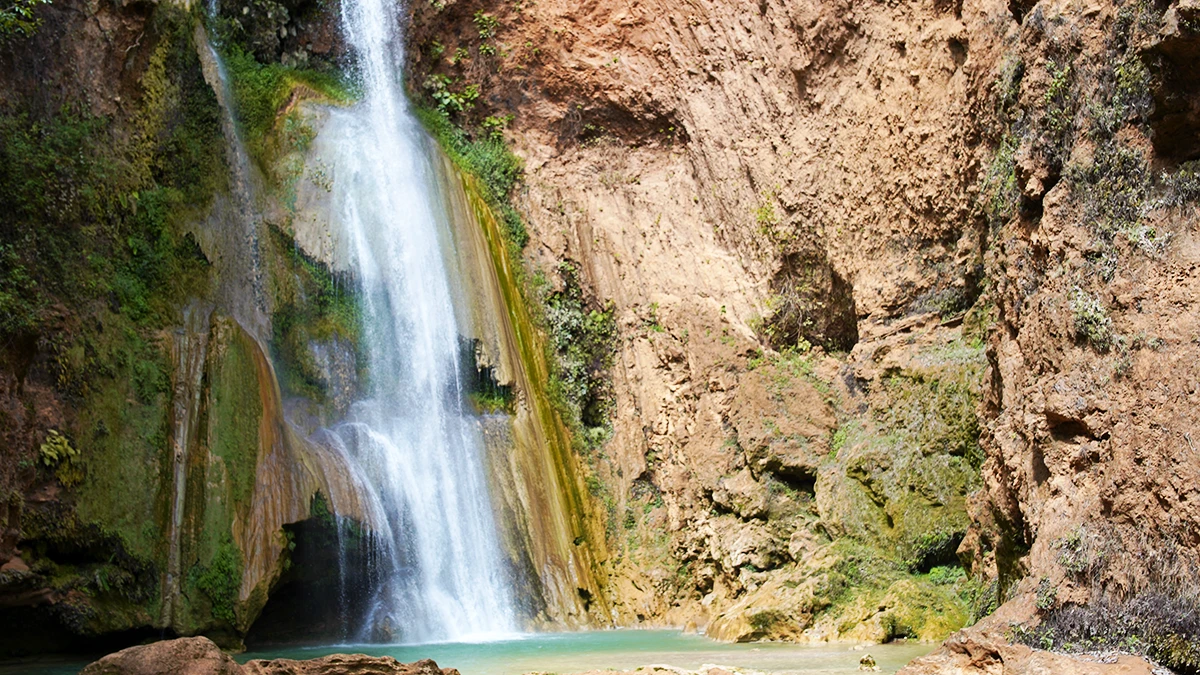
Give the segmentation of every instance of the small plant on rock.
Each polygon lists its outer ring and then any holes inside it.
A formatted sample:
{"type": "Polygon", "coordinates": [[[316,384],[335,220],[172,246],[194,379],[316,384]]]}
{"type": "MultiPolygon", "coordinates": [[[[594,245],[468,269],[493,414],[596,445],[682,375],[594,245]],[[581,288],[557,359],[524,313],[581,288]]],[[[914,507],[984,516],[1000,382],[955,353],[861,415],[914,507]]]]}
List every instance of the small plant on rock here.
{"type": "Polygon", "coordinates": [[[1074,327],[1077,338],[1090,344],[1095,348],[1101,351],[1105,351],[1111,346],[1113,337],[1112,330],[1112,322],[1100,300],[1076,286],[1073,291],[1071,305],[1074,321],[1074,327]]]}
{"type": "Polygon", "coordinates": [[[1054,608],[1057,603],[1057,589],[1048,578],[1042,578],[1037,586],[1035,603],[1038,609],[1042,611],[1047,611],[1054,608]]]}

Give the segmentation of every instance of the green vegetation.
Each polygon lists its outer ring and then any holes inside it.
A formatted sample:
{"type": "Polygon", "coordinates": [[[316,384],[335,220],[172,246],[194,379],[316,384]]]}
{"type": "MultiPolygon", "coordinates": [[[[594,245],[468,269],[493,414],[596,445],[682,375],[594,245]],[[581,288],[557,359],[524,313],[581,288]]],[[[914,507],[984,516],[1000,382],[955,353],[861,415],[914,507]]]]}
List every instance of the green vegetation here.
{"type": "Polygon", "coordinates": [[[494,38],[499,25],[498,20],[493,16],[485,13],[481,10],[477,10],[473,17],[473,21],[478,29],[479,40],[488,40],[494,38]]]}
{"type": "Polygon", "coordinates": [[[579,277],[578,267],[570,262],[562,262],[558,269],[563,290],[545,294],[545,324],[555,364],[549,388],[552,398],[558,399],[560,408],[566,412],[565,420],[587,447],[595,447],[606,438],[614,400],[606,370],[611,366],[615,350],[616,328],[613,305],[598,309],[585,300],[579,277]]]}
{"type": "MultiPolygon", "coordinates": [[[[0,207],[7,220],[0,236],[0,341],[20,339],[35,343],[49,365],[60,397],[71,402],[76,413],[70,427],[57,431],[68,445],[50,437],[46,447],[58,457],[54,475],[74,492],[74,510],[44,521],[39,538],[67,542],[41,551],[51,566],[63,555],[60,572],[64,579],[110,560],[117,550],[131,562],[118,564],[127,571],[150,565],[162,549],[158,532],[160,464],[167,449],[169,364],[161,330],[179,323],[179,307],[208,288],[209,264],[185,228],[227,183],[216,97],[204,80],[192,40],[192,18],[180,10],[161,5],[150,17],[146,29],[151,45],[135,110],[126,119],[95,117],[70,99],[38,112],[11,102],[0,109],[0,207]],[[84,542],[94,529],[103,533],[103,541],[84,542]]],[[[157,585],[156,573],[132,574],[133,583],[149,584],[142,592],[127,591],[120,597],[146,597],[157,585]]],[[[115,588],[124,584],[117,573],[102,572],[97,588],[115,588]]]]}
{"type": "Polygon", "coordinates": [[[291,67],[276,63],[261,63],[249,52],[234,44],[224,49],[224,60],[229,75],[234,107],[243,136],[242,140],[250,154],[264,171],[270,175],[274,161],[297,140],[294,132],[298,123],[296,119],[291,120],[293,133],[289,135],[279,133],[288,130],[285,121],[291,117],[285,109],[291,98],[297,95],[314,96],[340,103],[347,103],[355,98],[355,93],[346,80],[328,73],[291,67]]]}
{"type": "Polygon", "coordinates": [[[259,348],[252,338],[232,321],[223,324],[211,339],[224,343],[224,354],[211,377],[210,388],[213,408],[210,415],[211,435],[212,439],[210,452],[223,463],[225,480],[229,490],[232,504],[248,510],[255,483],[260,426],[264,413],[259,384],[260,365],[256,357],[259,348]]]}
{"type": "Polygon", "coordinates": [[[776,627],[776,625],[787,621],[787,615],[776,610],[767,610],[751,614],[748,619],[751,629],[757,633],[765,633],[776,627]]]}
{"type": "Polygon", "coordinates": [[[504,413],[513,413],[515,400],[509,388],[489,388],[482,391],[474,391],[468,394],[469,399],[476,411],[483,414],[504,413]]]}
{"type": "Polygon", "coordinates": [[[490,41],[495,37],[499,24],[497,19],[493,16],[485,13],[481,10],[477,10],[473,17],[473,21],[478,29],[478,36],[480,40],[478,51],[480,55],[493,56],[497,51],[496,46],[490,41]]]}
{"type": "Polygon", "coordinates": [[[509,252],[516,260],[529,239],[522,217],[511,204],[509,199],[523,172],[523,162],[506,147],[501,135],[494,133],[496,126],[492,125],[486,134],[471,135],[455,124],[446,110],[418,106],[416,111],[419,118],[439,142],[442,148],[459,169],[478,178],[483,196],[491,208],[500,215],[509,252]]]}
{"type": "Polygon", "coordinates": [[[1061,166],[1069,156],[1075,125],[1076,97],[1074,91],[1074,70],[1071,63],[1059,63],[1052,60],[1047,62],[1047,69],[1051,79],[1041,101],[1042,117],[1040,125],[1041,133],[1040,140],[1041,148],[1053,166],[1061,166]]]}
{"type": "Polygon", "coordinates": [[[960,567],[937,567],[927,576],[913,574],[903,565],[872,546],[851,538],[842,538],[834,541],[829,549],[835,562],[825,572],[814,588],[813,610],[836,618],[838,633],[846,634],[878,613],[883,641],[910,638],[928,639],[932,636],[944,635],[963,626],[968,619],[968,608],[974,605],[979,594],[979,585],[967,577],[960,567]]]}
{"type": "Polygon", "coordinates": [[[1075,287],[1072,296],[1071,307],[1074,319],[1074,328],[1077,338],[1090,344],[1099,351],[1106,351],[1112,344],[1113,337],[1112,328],[1112,322],[1100,300],[1088,294],[1079,287],[1075,287]]]}
{"type": "Polygon", "coordinates": [[[51,0],[1,0],[0,5],[0,44],[15,37],[28,37],[34,34],[41,25],[41,21],[35,14],[36,7],[43,4],[50,4],[51,0]]]}
{"type": "Polygon", "coordinates": [[[361,327],[361,310],[351,278],[336,276],[326,265],[307,256],[284,231],[271,227],[275,253],[288,272],[276,275],[273,296],[278,300],[272,318],[271,350],[274,362],[277,366],[281,386],[286,392],[305,397],[319,403],[327,400],[329,383],[313,358],[311,343],[344,340],[357,354],[361,327]]]}
{"type": "Polygon", "coordinates": [[[472,110],[480,94],[479,86],[475,84],[469,84],[457,90],[453,89],[459,82],[445,75],[435,73],[428,76],[423,85],[426,92],[430,97],[438,110],[445,115],[450,116],[472,110]]]}
{"type": "Polygon", "coordinates": [[[241,554],[231,540],[225,539],[219,546],[209,565],[205,566],[197,565],[191,569],[192,584],[206,595],[211,605],[213,617],[231,624],[236,623],[236,609],[242,577],[242,561],[241,554]]]}
{"type": "Polygon", "coordinates": [[[1141,58],[1134,53],[1120,59],[1111,71],[1106,71],[1111,77],[1111,83],[1101,85],[1102,90],[1107,89],[1110,93],[1107,99],[1095,104],[1090,112],[1094,122],[1092,129],[1094,134],[1101,138],[1110,137],[1130,120],[1143,120],[1148,117],[1153,107],[1151,92],[1151,76],[1141,58]]]}
{"type": "Polygon", "coordinates": [[[1047,611],[1054,608],[1057,603],[1057,589],[1048,578],[1042,578],[1037,585],[1035,596],[1035,604],[1038,609],[1042,611],[1047,611]]]}
{"type": "Polygon", "coordinates": [[[1007,222],[1017,214],[1021,195],[1017,181],[1015,155],[1018,148],[1016,139],[1009,133],[1002,138],[991,163],[982,180],[982,188],[979,199],[990,227],[997,227],[1007,222]]]}
{"type": "Polygon", "coordinates": [[[79,451],[71,445],[68,439],[55,430],[51,429],[47,433],[46,439],[39,448],[39,456],[43,465],[48,468],[55,470],[55,475],[64,486],[70,488],[82,481],[83,477],[82,469],[79,462],[80,456],[79,451]]]}
{"type": "Polygon", "coordinates": [[[781,221],[775,210],[774,204],[778,195],[776,189],[765,191],[760,195],[760,201],[754,212],[755,221],[761,234],[778,243],[784,238],[778,229],[781,221]]]}
{"type": "Polygon", "coordinates": [[[190,41],[189,20],[157,20],[156,29],[166,31],[143,78],[144,94],[132,134],[118,135],[112,120],[92,116],[67,103],[47,117],[12,108],[0,109],[0,205],[9,223],[0,236],[0,334],[37,333],[48,326],[50,307],[57,302],[80,308],[93,299],[106,298],[134,327],[147,328],[164,325],[173,319],[180,296],[196,289],[208,267],[192,237],[181,233],[178,225],[205,205],[224,180],[216,100],[204,82],[190,41]]]}
{"type": "MultiPolygon", "coordinates": [[[[977,381],[967,377],[961,379],[895,375],[884,380],[891,404],[881,415],[881,420],[887,428],[908,434],[917,442],[925,454],[942,453],[966,458],[976,471],[982,466],[983,452],[979,445],[980,429],[976,412],[979,395],[977,381]]],[[[970,371],[973,376],[981,375],[981,367],[970,371]]]]}

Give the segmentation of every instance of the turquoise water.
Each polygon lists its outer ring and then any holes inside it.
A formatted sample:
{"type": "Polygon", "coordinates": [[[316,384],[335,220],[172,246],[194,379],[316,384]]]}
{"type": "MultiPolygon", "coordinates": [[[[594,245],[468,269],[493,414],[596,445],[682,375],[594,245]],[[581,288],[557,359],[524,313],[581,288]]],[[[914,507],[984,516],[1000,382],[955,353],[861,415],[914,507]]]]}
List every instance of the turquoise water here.
{"type": "MultiPolygon", "coordinates": [[[[878,645],[856,648],[846,644],[798,645],[775,643],[729,644],[669,630],[615,630],[549,634],[533,634],[511,639],[473,643],[462,642],[415,645],[345,645],[282,648],[244,653],[235,657],[240,662],[258,658],[309,659],[340,652],[389,655],[406,662],[432,657],[440,666],[457,668],[464,675],[519,675],[532,672],[569,674],[591,670],[628,669],[654,664],[664,664],[691,670],[710,663],[781,674],[827,675],[856,673],[860,656],[870,652],[884,673],[893,673],[909,661],[930,652],[934,645],[917,643],[878,645]]],[[[0,675],[75,675],[84,663],[43,658],[0,664],[0,675]]]]}

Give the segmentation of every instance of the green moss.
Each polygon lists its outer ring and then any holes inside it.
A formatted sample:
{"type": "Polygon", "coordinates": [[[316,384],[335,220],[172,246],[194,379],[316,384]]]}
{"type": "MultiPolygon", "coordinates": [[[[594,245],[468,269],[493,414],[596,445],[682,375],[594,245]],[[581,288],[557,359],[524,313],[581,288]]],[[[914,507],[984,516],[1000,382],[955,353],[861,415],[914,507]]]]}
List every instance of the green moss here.
{"type": "MultiPolygon", "coordinates": [[[[579,471],[577,461],[571,450],[571,440],[559,409],[554,406],[545,385],[550,379],[549,359],[546,348],[537,332],[522,290],[523,270],[511,240],[502,231],[502,227],[488,203],[479,179],[468,173],[463,174],[463,187],[485,238],[510,320],[528,386],[526,403],[543,435],[546,447],[565,501],[565,516],[570,519],[569,529],[575,536],[574,545],[587,544],[595,555],[592,560],[603,560],[605,544],[602,521],[598,516],[586,490],[589,485],[604,487],[594,475],[579,471]]],[[[593,576],[598,580],[603,577],[594,569],[593,576]]],[[[611,523],[613,509],[609,509],[611,523]]]]}
{"type": "Polygon", "coordinates": [[[766,633],[773,629],[776,625],[786,621],[787,617],[784,613],[776,610],[767,610],[751,614],[748,619],[751,629],[757,633],[766,633]]]}
{"type": "Polygon", "coordinates": [[[271,350],[282,387],[286,393],[302,396],[318,402],[326,401],[328,384],[312,358],[311,343],[336,339],[345,340],[354,348],[358,346],[361,329],[361,310],[353,281],[347,275],[337,275],[326,265],[306,255],[289,235],[280,229],[271,227],[274,252],[284,268],[273,277],[276,305],[272,320],[271,350]]]}
{"type": "Polygon", "coordinates": [[[82,394],[78,420],[73,434],[82,458],[84,479],[76,490],[76,503],[80,519],[98,523],[120,537],[134,555],[156,560],[163,551],[158,529],[165,520],[165,491],[169,473],[160,469],[168,459],[169,397],[163,373],[169,370],[168,356],[161,343],[144,340],[123,314],[105,312],[96,317],[98,332],[78,336],[79,350],[66,350],[60,357],[61,381],[82,394]],[[144,486],[138,490],[129,490],[130,485],[144,486]]]}
{"type": "Polygon", "coordinates": [[[236,612],[238,597],[242,576],[242,555],[230,540],[226,540],[221,543],[211,561],[207,566],[198,565],[192,569],[191,576],[194,587],[203,592],[209,600],[213,617],[231,624],[236,623],[236,612]]]}
{"type": "Polygon", "coordinates": [[[255,483],[263,406],[259,380],[259,366],[255,358],[257,347],[250,336],[235,326],[231,326],[218,362],[209,365],[212,370],[210,393],[212,409],[209,415],[211,445],[210,452],[222,461],[232,503],[248,509],[255,483]]]}
{"type": "Polygon", "coordinates": [[[299,90],[333,102],[349,103],[356,95],[347,81],[329,73],[290,67],[277,63],[263,63],[235,43],[224,48],[224,61],[228,72],[235,111],[247,149],[267,175],[271,175],[274,160],[291,148],[298,139],[295,119],[291,130],[287,128],[287,116],[281,114],[289,100],[299,90]]]}
{"type": "Polygon", "coordinates": [[[993,227],[1006,223],[1016,215],[1020,200],[1020,190],[1017,183],[1015,155],[1018,148],[1017,140],[1011,133],[1004,136],[1001,140],[990,165],[982,180],[983,184],[979,199],[989,223],[993,227]]]}
{"type": "Polygon", "coordinates": [[[916,441],[924,454],[943,453],[967,458],[973,468],[977,470],[982,463],[982,451],[979,445],[980,429],[976,412],[978,401],[978,370],[971,369],[971,376],[961,379],[928,377],[923,375],[900,375],[888,377],[884,381],[891,405],[881,412],[881,420],[887,429],[908,435],[916,441]]]}

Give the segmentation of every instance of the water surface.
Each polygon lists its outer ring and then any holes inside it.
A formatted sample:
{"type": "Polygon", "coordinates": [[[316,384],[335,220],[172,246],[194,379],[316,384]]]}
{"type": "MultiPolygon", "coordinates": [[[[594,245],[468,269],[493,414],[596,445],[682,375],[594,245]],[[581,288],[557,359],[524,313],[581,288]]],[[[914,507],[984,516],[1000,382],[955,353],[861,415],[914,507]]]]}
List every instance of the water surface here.
{"type": "MultiPolygon", "coordinates": [[[[239,663],[258,658],[310,659],[334,653],[362,653],[374,656],[392,656],[405,663],[432,657],[440,666],[457,668],[463,675],[520,675],[533,672],[565,674],[604,669],[629,670],[645,665],[663,664],[694,671],[706,663],[787,675],[844,675],[858,672],[858,660],[868,652],[875,658],[883,673],[894,673],[907,662],[930,652],[935,645],[924,643],[900,643],[859,647],[846,644],[803,645],[776,643],[728,644],[670,630],[624,630],[540,634],[483,642],[450,642],[415,645],[384,645],[372,644],[282,648],[244,653],[235,657],[239,663]]],[[[84,663],[44,658],[0,665],[0,675],[75,675],[84,663]]]]}

